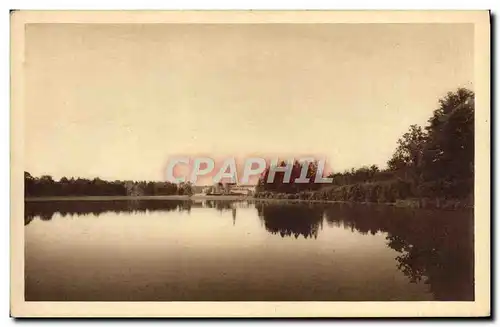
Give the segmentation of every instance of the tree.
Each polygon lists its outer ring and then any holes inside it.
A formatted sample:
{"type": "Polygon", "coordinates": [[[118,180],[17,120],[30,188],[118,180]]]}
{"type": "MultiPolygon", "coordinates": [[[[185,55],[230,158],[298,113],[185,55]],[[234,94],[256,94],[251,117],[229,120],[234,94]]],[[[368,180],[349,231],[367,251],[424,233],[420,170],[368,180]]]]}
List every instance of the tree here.
{"type": "Polygon", "coordinates": [[[471,194],[473,190],[474,168],[474,92],[461,87],[457,91],[448,93],[443,99],[439,100],[439,108],[434,111],[433,115],[429,120],[429,124],[426,128],[428,135],[425,155],[423,159],[424,171],[423,177],[426,182],[439,183],[436,191],[456,197],[463,197],[471,194]]]}
{"type": "Polygon", "coordinates": [[[402,136],[398,141],[398,145],[395,152],[392,157],[388,162],[389,169],[393,171],[401,178],[412,182],[418,184],[421,175],[422,161],[426,145],[427,135],[419,125],[411,125],[409,131],[402,136]]]}
{"type": "MultiPolygon", "coordinates": [[[[256,190],[258,192],[268,191],[282,193],[297,193],[301,191],[318,189],[321,185],[314,182],[315,180],[318,169],[318,163],[314,161],[307,163],[306,162],[302,163],[295,159],[291,167],[290,181],[284,182],[285,172],[276,172],[273,181],[268,183],[267,181],[270,171],[270,167],[267,167],[261,175],[258,182],[256,190]],[[295,182],[300,178],[302,171],[303,165],[307,165],[306,177],[310,182],[304,183],[295,182]]],[[[288,164],[282,160],[276,167],[284,167],[288,164]]]]}
{"type": "Polygon", "coordinates": [[[374,175],[378,173],[379,171],[380,173],[380,170],[378,166],[376,165],[371,165],[370,168],[371,174],[374,175]]]}
{"type": "Polygon", "coordinates": [[[180,183],[178,189],[178,194],[181,195],[185,195],[192,196],[194,193],[193,187],[191,183],[189,182],[185,182],[187,183],[180,183]]]}
{"type": "Polygon", "coordinates": [[[35,194],[34,186],[35,184],[35,178],[29,173],[24,171],[25,194],[25,196],[31,196],[35,194]]]}

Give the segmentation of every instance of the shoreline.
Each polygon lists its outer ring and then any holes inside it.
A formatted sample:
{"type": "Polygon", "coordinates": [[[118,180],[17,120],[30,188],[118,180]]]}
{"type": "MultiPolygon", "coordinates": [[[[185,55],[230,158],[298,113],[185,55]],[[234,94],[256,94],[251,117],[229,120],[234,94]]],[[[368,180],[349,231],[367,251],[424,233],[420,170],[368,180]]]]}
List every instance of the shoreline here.
{"type": "Polygon", "coordinates": [[[185,201],[202,200],[251,200],[255,199],[252,197],[236,195],[223,195],[219,196],[207,195],[208,196],[196,195],[191,196],[185,195],[159,195],[157,196],[62,196],[40,197],[25,197],[25,202],[33,202],[56,201],[105,201],[114,200],[118,201],[151,200],[181,200],[185,201]]]}
{"type": "Polygon", "coordinates": [[[302,199],[257,198],[252,196],[238,195],[195,195],[191,196],[185,195],[166,195],[162,196],[63,196],[41,197],[29,197],[25,198],[25,202],[36,202],[79,201],[138,201],[151,200],[158,201],[162,200],[169,201],[200,201],[205,200],[214,201],[244,201],[267,202],[276,202],[294,204],[298,203],[321,204],[356,204],[374,206],[389,206],[398,208],[417,209],[457,210],[470,210],[475,207],[445,208],[435,207],[431,205],[417,206],[412,201],[382,202],[362,202],[346,201],[324,200],[302,199]]]}
{"type": "Polygon", "coordinates": [[[395,205],[395,203],[382,203],[360,202],[346,201],[324,200],[294,199],[264,198],[257,198],[252,196],[232,195],[206,195],[208,196],[196,195],[191,196],[183,195],[165,195],[161,196],[62,196],[40,197],[29,197],[25,198],[25,202],[37,202],[60,201],[108,201],[112,200],[119,201],[158,200],[179,200],[186,201],[209,200],[238,201],[278,202],[299,203],[347,203],[368,204],[395,205]]]}

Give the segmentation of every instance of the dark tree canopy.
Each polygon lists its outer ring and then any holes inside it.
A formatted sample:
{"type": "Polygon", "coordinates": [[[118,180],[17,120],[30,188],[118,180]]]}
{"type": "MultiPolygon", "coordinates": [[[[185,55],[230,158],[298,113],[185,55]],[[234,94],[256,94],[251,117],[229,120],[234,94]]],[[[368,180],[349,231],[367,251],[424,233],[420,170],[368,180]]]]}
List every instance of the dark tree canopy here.
{"type": "MultiPolygon", "coordinates": [[[[437,102],[439,108],[435,109],[426,126],[411,125],[398,141],[395,151],[387,163],[387,169],[380,169],[374,165],[331,174],[333,181],[332,185],[322,185],[294,184],[294,179],[298,176],[295,162],[291,183],[282,183],[283,173],[279,173],[274,183],[265,183],[270,170],[263,173],[259,182],[258,196],[273,197],[272,193],[287,194],[299,194],[288,198],[327,200],[381,202],[393,202],[398,199],[412,198],[461,199],[473,200],[474,170],[474,92],[464,88],[459,88],[454,92],[450,92],[437,102]]],[[[315,173],[314,167],[311,168],[311,175],[315,173]]]]}
{"type": "Polygon", "coordinates": [[[177,185],[166,182],[126,181],[107,181],[96,178],[92,179],[72,178],[63,177],[58,181],[54,181],[52,177],[47,175],[36,178],[26,171],[24,175],[25,183],[25,197],[48,196],[129,196],[152,195],[170,195],[177,194],[178,190],[177,185]]]}

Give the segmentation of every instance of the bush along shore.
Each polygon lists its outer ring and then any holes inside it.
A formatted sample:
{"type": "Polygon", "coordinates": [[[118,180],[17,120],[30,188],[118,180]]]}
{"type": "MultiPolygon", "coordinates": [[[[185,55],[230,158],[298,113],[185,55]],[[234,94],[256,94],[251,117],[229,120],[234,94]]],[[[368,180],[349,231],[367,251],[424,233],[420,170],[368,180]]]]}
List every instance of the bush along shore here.
{"type": "MultiPolygon", "coordinates": [[[[269,168],[264,171],[260,177],[255,198],[260,199],[283,199],[299,201],[319,201],[385,203],[405,207],[452,209],[474,207],[474,93],[468,89],[460,88],[454,92],[450,92],[438,101],[438,108],[433,111],[433,115],[428,120],[428,125],[423,128],[417,125],[411,125],[409,129],[398,141],[393,155],[387,162],[387,168],[381,169],[375,165],[330,174],[331,184],[313,184],[318,168],[317,163],[311,162],[306,173],[311,183],[295,183],[301,172],[301,166],[297,161],[291,165],[291,178],[284,182],[284,172],[277,172],[272,183],[268,183],[269,168]]],[[[282,162],[277,166],[286,167],[286,163],[282,162]]]]}
{"type": "Polygon", "coordinates": [[[299,193],[290,193],[260,192],[255,195],[256,199],[286,200],[292,202],[320,202],[324,203],[333,202],[376,204],[394,205],[398,207],[438,209],[464,209],[473,207],[473,198],[469,197],[464,199],[454,199],[440,198],[416,197],[409,194],[404,197],[398,198],[399,192],[397,191],[393,193],[389,189],[382,187],[376,183],[368,183],[364,184],[358,184],[327,188],[317,191],[303,191],[299,193]],[[359,192],[360,188],[361,190],[372,189],[365,193],[359,192]]]}

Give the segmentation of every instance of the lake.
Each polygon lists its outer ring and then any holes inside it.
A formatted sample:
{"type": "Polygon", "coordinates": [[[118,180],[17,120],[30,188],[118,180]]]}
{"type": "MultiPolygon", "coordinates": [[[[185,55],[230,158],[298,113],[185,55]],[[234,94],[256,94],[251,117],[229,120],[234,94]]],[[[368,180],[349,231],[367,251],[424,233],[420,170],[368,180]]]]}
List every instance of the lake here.
{"type": "Polygon", "coordinates": [[[472,211],[446,211],[406,209],[382,205],[348,204],[295,204],[282,202],[205,200],[195,201],[163,200],[121,201],[25,201],[25,297],[27,301],[427,301],[474,301],[474,232],[472,211]]]}

